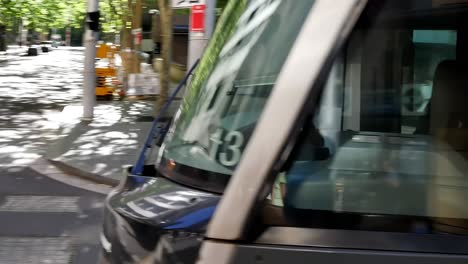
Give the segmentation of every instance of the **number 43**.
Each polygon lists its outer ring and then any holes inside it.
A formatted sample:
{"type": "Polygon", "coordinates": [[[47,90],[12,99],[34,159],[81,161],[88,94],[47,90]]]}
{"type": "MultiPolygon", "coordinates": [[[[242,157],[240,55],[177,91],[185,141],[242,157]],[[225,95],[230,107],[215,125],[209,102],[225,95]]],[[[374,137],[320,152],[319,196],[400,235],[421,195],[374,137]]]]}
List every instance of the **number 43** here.
{"type": "Polygon", "coordinates": [[[244,137],[242,133],[238,131],[229,131],[222,140],[223,129],[218,129],[210,138],[212,144],[209,153],[210,158],[217,161],[217,154],[221,145],[227,143],[227,151],[219,153],[219,161],[222,165],[227,166],[232,166],[237,165],[240,159],[241,155],[241,148],[244,142],[244,137]]]}

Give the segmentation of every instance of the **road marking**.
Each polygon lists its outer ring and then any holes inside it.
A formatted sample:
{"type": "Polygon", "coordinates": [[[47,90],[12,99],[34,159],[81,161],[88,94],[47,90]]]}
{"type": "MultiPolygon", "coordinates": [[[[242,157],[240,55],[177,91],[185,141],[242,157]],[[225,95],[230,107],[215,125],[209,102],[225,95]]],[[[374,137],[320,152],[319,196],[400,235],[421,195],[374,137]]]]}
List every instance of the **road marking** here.
{"type": "Polygon", "coordinates": [[[12,196],[7,196],[4,202],[0,206],[0,212],[67,212],[74,213],[79,212],[79,208],[78,203],[79,197],[73,196],[28,196],[14,195],[12,196]]]}
{"type": "Polygon", "coordinates": [[[40,238],[30,237],[0,237],[0,263],[5,264],[15,264],[19,263],[26,264],[66,264],[71,263],[72,252],[70,239],[64,238],[56,238],[44,237],[40,238]]]}

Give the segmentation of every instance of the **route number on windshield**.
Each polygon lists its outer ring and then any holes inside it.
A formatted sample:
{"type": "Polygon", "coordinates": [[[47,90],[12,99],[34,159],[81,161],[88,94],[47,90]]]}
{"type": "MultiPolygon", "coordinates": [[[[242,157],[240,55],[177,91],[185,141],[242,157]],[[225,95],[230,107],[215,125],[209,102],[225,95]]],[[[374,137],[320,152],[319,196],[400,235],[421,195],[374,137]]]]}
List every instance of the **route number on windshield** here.
{"type": "Polygon", "coordinates": [[[242,133],[238,131],[229,131],[225,136],[223,141],[222,135],[223,129],[219,129],[210,137],[210,141],[212,142],[209,153],[210,158],[217,161],[217,155],[221,146],[225,144],[227,145],[225,152],[219,153],[219,162],[224,166],[228,166],[228,167],[237,165],[239,163],[242,152],[241,149],[244,143],[244,137],[242,133]]]}

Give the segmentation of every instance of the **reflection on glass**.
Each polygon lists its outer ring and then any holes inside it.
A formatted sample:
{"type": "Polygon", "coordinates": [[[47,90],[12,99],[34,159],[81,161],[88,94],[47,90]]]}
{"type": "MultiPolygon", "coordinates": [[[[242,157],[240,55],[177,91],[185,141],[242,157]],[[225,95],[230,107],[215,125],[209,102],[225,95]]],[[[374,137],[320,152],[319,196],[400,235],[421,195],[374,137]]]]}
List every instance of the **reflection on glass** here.
{"type": "Polygon", "coordinates": [[[290,221],[320,227],[389,230],[416,232],[444,232],[462,234],[468,233],[468,208],[465,201],[468,197],[468,154],[468,108],[466,102],[468,95],[467,67],[456,49],[463,44],[458,36],[463,23],[451,18],[454,11],[431,6],[418,6],[417,0],[405,5],[400,1],[370,1],[369,5],[334,65],[322,94],[319,111],[304,127],[299,146],[292,154],[293,164],[287,171],[287,189],[284,201],[285,213],[290,221]],[[447,30],[441,30],[441,23],[447,30]]]}
{"type": "Polygon", "coordinates": [[[263,1],[258,0],[249,2],[244,13],[238,20],[236,29],[221,51],[213,69],[200,89],[191,91],[189,87],[189,98],[197,98],[182,108],[162,147],[160,165],[160,171],[169,176],[202,188],[221,192],[230,176],[240,160],[244,149],[263,109],[285,60],[314,1],[310,0],[293,1],[275,0],[263,1]]]}

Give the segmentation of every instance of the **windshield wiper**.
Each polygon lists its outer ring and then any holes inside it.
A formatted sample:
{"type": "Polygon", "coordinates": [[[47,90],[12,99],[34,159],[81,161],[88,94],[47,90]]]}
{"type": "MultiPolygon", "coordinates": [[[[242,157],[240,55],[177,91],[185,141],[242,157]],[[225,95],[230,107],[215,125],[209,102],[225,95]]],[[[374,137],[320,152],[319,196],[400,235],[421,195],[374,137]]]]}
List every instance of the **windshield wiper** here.
{"type": "Polygon", "coordinates": [[[182,143],[169,146],[165,149],[169,150],[173,150],[171,149],[187,146],[194,145],[198,142],[196,141],[192,142],[184,142],[182,143]]]}
{"type": "Polygon", "coordinates": [[[171,150],[182,147],[190,146],[194,146],[198,147],[202,149],[207,153],[208,153],[208,148],[198,144],[197,145],[198,141],[194,141],[192,142],[186,142],[174,145],[169,146],[165,149],[167,150],[171,150]]]}

